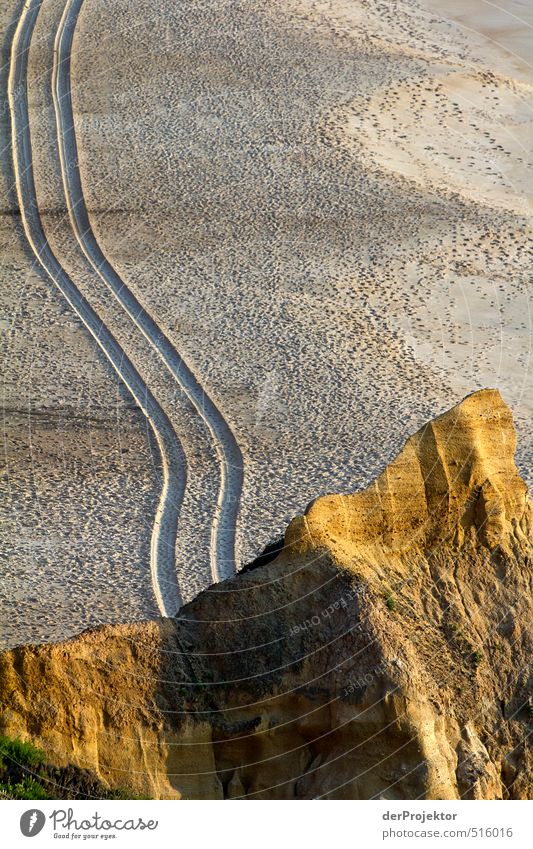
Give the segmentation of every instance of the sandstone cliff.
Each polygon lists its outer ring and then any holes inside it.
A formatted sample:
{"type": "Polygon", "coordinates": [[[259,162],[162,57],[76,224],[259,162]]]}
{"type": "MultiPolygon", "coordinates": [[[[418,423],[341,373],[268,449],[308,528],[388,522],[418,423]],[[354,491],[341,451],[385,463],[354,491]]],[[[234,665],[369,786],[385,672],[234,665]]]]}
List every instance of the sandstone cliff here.
{"type": "Polygon", "coordinates": [[[533,771],[528,743],[533,720],[531,666],[533,635],[532,617],[531,502],[513,461],[516,439],[510,412],[496,390],[475,393],[419,431],[372,485],[357,494],[320,497],[287,529],[284,548],[275,559],[207,590],[172,619],[94,630],[62,644],[19,647],[0,656],[1,732],[34,740],[60,765],[69,762],[94,770],[103,781],[157,797],[348,798],[533,798],[533,771]]]}

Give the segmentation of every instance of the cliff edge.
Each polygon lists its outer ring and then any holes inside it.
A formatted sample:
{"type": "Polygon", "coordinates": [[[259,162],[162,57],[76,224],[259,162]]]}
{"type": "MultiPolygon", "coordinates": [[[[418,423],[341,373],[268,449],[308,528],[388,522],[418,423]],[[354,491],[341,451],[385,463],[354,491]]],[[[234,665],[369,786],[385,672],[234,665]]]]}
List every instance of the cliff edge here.
{"type": "Polygon", "coordinates": [[[94,771],[103,782],[160,798],[385,798],[390,799],[533,798],[533,771],[528,741],[533,723],[531,501],[514,463],[516,438],[510,411],[496,390],[475,393],[419,430],[373,484],[358,493],[319,497],[287,529],[283,549],[274,560],[206,590],[173,619],[101,628],[60,644],[19,647],[0,656],[1,733],[33,740],[60,766],[68,762],[94,771]]]}

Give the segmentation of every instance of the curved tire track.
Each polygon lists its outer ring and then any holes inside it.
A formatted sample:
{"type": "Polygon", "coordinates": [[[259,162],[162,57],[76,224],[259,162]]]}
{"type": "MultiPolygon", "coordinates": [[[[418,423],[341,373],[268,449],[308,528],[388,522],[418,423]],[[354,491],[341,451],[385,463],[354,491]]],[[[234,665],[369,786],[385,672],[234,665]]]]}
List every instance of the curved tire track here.
{"type": "Polygon", "coordinates": [[[232,430],[219,409],[206,393],[188,365],[159,326],[120,277],[103,252],[93,231],[85,201],[80,173],[70,85],[71,50],[78,17],[84,0],[67,0],[55,39],[52,87],[63,183],[71,223],[80,247],[95,271],[109,288],[157,352],[184,392],[207,427],[216,452],[220,470],[219,493],[211,530],[210,559],[213,581],[224,580],[235,573],[235,538],[239,505],[243,482],[243,458],[232,430]]]}
{"type": "Polygon", "coordinates": [[[151,538],[151,570],[153,587],[159,609],[164,616],[173,616],[181,605],[181,596],[177,582],[175,566],[175,547],[179,514],[186,483],[186,462],[184,454],[170,421],[117,341],[76,286],[48,245],[39,213],[34,178],[28,107],[27,78],[28,57],[32,35],[42,0],[28,0],[24,6],[12,40],[8,84],[8,96],[10,112],[13,167],[22,223],[26,237],[38,264],[52,280],[88,329],[144,413],[155,435],[161,455],[163,470],[163,484],[151,538]]]}

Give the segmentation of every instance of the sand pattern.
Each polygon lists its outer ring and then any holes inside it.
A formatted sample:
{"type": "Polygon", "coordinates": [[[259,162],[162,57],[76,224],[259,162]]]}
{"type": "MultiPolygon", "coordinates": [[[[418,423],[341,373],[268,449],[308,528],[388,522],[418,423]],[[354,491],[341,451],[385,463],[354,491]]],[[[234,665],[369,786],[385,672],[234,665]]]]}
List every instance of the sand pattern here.
{"type": "Polygon", "coordinates": [[[24,230],[32,249],[42,268],[57,286],[79,316],[131,393],[152,426],[162,454],[164,477],[164,483],[154,525],[151,550],[153,586],[159,608],[163,615],[173,615],[182,603],[175,576],[174,551],[179,509],[184,487],[182,471],[184,466],[182,449],[176,438],[169,420],[120,346],[66,273],[49,247],[41,225],[33,179],[31,145],[25,81],[29,46],[41,0],[35,0],[24,7],[12,43],[11,64],[8,88],[13,130],[13,158],[17,191],[24,230]]]}
{"type": "MultiPolygon", "coordinates": [[[[443,188],[446,174],[410,179],[392,162],[385,168],[365,136],[359,144],[337,116],[357,99],[366,126],[381,122],[387,140],[389,112],[403,121],[402,136],[435,144],[434,97],[415,96],[422,84],[435,92],[443,78],[466,76],[484,92],[480,76],[492,70],[469,50],[469,39],[444,20],[438,23],[414,2],[397,2],[389,13],[376,2],[194,3],[173,7],[136,2],[135,20],[145,19],[143,27],[131,26],[130,4],[113,3],[108,22],[109,51],[97,72],[97,23],[88,6],[82,10],[74,44],[72,74],[81,167],[92,224],[120,272],[180,346],[225,409],[242,446],[247,466],[239,533],[240,561],[248,559],[318,492],[350,490],[371,480],[413,427],[476,387],[500,386],[521,430],[521,468],[528,474],[531,445],[527,435],[529,339],[529,223],[516,204],[528,186],[505,188],[506,203],[486,204],[474,190],[484,171],[486,110],[464,101],[462,113],[472,114],[471,142],[479,148],[470,195],[456,190],[466,171],[453,165],[454,183],[443,188]],[[424,114],[420,125],[406,95],[404,110],[393,105],[393,94],[404,84],[424,114]],[[129,229],[136,234],[135,245],[118,237],[129,229]],[[127,193],[128,211],[120,209],[127,193]]],[[[497,79],[499,103],[523,114],[525,134],[529,112],[511,92],[513,84],[497,79]]],[[[438,112],[443,154],[455,155],[447,112],[438,112]]],[[[404,154],[400,138],[395,153],[416,165],[414,141],[404,154]]],[[[531,171],[518,167],[525,180],[531,171]]]]}
{"type": "MultiPolygon", "coordinates": [[[[164,0],[103,0],[97,4],[42,0],[29,56],[30,132],[38,209],[47,242],[149,387],[182,446],[188,465],[175,550],[177,578],[185,600],[212,582],[213,526],[225,465],[209,429],[142,328],[133,323],[113,293],[101,257],[140,306],[196,375],[240,446],[245,472],[235,533],[235,566],[247,562],[317,495],[363,488],[392,458],[410,432],[478,387],[497,386],[513,411],[519,434],[517,463],[531,482],[531,311],[530,307],[531,85],[526,69],[444,14],[412,0],[387,5],[373,0],[260,0],[169,3],[164,0]],[[54,41],[65,12],[72,24],[67,30],[71,109],[59,92],[54,110],[51,73],[54,41]],[[62,171],[57,149],[57,118],[78,152],[62,171]],[[76,229],[93,235],[89,246],[67,221],[83,211],[76,229]]],[[[95,518],[105,516],[98,566],[113,595],[132,574],[134,540],[139,547],[132,618],[142,618],[153,601],[146,550],[163,471],[151,456],[137,407],[120,398],[132,450],[128,476],[140,480],[138,506],[133,491],[124,494],[124,523],[116,512],[122,472],[90,486],[95,518]],[[115,574],[109,580],[104,537],[115,574]]],[[[31,556],[14,536],[12,556],[32,598],[46,576],[84,582],[65,549],[48,559],[31,585],[31,556]]],[[[54,633],[118,616],[113,602],[96,600],[72,621],[67,607],[59,608],[54,633]]],[[[87,350],[82,328],[63,309],[53,321],[69,327],[64,357],[73,369],[77,350],[87,350]]],[[[57,469],[57,492],[46,491],[53,516],[78,485],[75,474],[69,483],[68,464],[57,469]]],[[[42,363],[56,369],[40,344],[32,367],[55,407],[62,401],[42,363]]],[[[117,395],[117,383],[98,366],[98,397],[104,405],[117,395]]],[[[9,427],[18,457],[23,453],[21,402],[14,394],[17,411],[9,427]]],[[[20,301],[38,315],[42,286],[33,276],[20,301]]],[[[31,486],[23,463],[12,490],[22,504],[31,486]]],[[[65,540],[85,524],[84,507],[71,508],[65,540]]],[[[19,337],[12,385],[30,357],[19,337]]],[[[100,421],[102,460],[113,440],[113,430],[100,421]]],[[[26,618],[32,634],[46,605],[37,604],[26,618]]],[[[65,422],[64,452],[74,452],[74,430],[65,422]]],[[[69,91],[65,62],[56,65],[57,77],[69,91]]],[[[17,258],[13,275],[27,273],[27,258],[17,258]]],[[[43,316],[51,314],[50,302],[43,298],[43,316]]],[[[65,401],[71,402],[71,390],[60,385],[65,401]]],[[[66,421],[49,409],[38,414],[66,421]]],[[[53,633],[49,620],[39,634],[53,633]]]]}
{"type": "MultiPolygon", "coordinates": [[[[32,2],[25,7],[14,34],[11,50],[12,65],[9,80],[16,185],[25,233],[42,268],[53,280],[92,334],[150,422],[161,452],[163,477],[161,497],[155,516],[151,547],[151,565],[153,589],[161,614],[172,615],[179,607],[183,599],[176,578],[175,555],[178,518],[181,512],[187,478],[185,454],[170,420],[127,355],[124,348],[107,328],[51,250],[38,211],[39,206],[34,178],[26,78],[31,39],[42,2],[32,2]]],[[[220,487],[210,531],[210,579],[216,581],[235,572],[234,538],[242,475],[242,460],[236,441],[221,415],[175,349],[116,274],[101,252],[90,228],[76,164],[77,154],[69,92],[70,44],[80,4],[67,4],[61,17],[54,47],[54,63],[52,79],[62,174],[70,217],[79,243],[92,265],[163,359],[208,427],[216,446],[220,467],[220,487]]]]}
{"type": "Polygon", "coordinates": [[[70,93],[70,53],[76,24],[83,0],[67,3],[56,36],[54,50],[53,92],[63,181],[70,216],[79,244],[95,270],[112,290],[114,294],[157,351],[209,430],[221,468],[219,495],[212,527],[210,559],[212,580],[216,582],[227,578],[235,573],[235,533],[243,473],[243,460],[238,444],[223,415],[207,394],[183,358],[119,276],[102,252],[92,230],[84,200],[82,184],[79,176],[77,145],[70,93]]]}

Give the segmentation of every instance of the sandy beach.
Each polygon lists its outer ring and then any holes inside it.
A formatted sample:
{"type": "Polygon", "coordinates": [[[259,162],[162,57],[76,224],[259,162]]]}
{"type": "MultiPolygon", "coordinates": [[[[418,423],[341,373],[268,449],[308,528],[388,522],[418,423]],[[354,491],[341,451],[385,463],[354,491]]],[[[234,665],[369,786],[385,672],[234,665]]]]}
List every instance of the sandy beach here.
{"type": "Polygon", "coordinates": [[[435,12],[438,16],[447,18],[460,25],[467,36],[476,38],[476,47],[479,52],[485,53],[494,70],[531,85],[533,69],[533,9],[528,0],[502,0],[496,3],[485,0],[441,0],[422,0],[421,6],[435,12]]]}
{"type": "MultiPolygon", "coordinates": [[[[496,386],[512,409],[519,435],[518,467],[532,483],[530,278],[533,112],[530,27],[533,15],[524,3],[487,4],[401,0],[385,12],[376,0],[288,0],[170,4],[164,0],[85,0],[75,22],[69,70],[81,189],[94,239],[120,281],[191,370],[237,442],[243,460],[234,556],[237,569],[250,560],[319,494],[361,489],[384,468],[410,433],[475,389],[496,386]]],[[[5,186],[1,197],[2,313],[7,367],[4,380],[6,553],[0,602],[2,646],[69,635],[96,623],[147,618],[158,612],[151,574],[150,540],[165,475],[156,436],[87,328],[34,262],[21,228],[11,174],[9,113],[2,113],[5,186]]],[[[36,198],[46,242],[145,383],[184,453],[185,485],[173,555],[182,597],[189,600],[213,581],[213,530],[225,469],[220,437],[171,369],[136,313],[133,319],[76,237],[62,171],[52,76],[54,45],[67,0],[44,0],[35,23],[28,59],[28,111],[36,198]]],[[[15,18],[15,2],[1,5],[4,27],[15,18]]]]}

